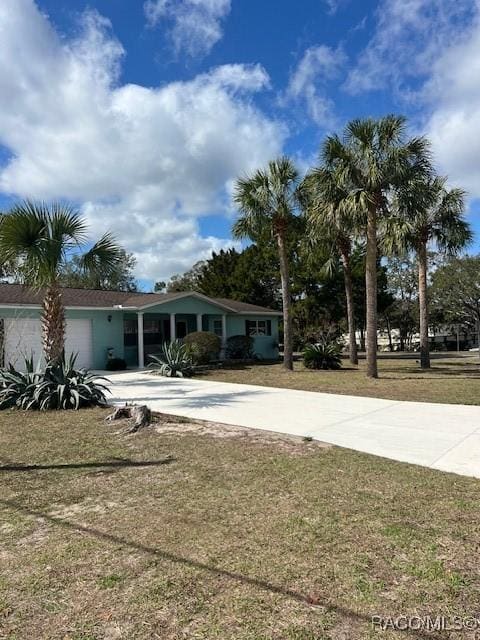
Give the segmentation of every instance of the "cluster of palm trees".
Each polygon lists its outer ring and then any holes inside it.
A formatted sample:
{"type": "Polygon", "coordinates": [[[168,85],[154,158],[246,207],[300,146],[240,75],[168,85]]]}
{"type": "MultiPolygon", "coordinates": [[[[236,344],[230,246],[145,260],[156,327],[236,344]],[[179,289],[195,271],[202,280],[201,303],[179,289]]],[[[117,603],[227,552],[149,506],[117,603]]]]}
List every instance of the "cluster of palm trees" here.
{"type": "Polygon", "coordinates": [[[378,259],[385,255],[415,251],[418,261],[420,358],[422,368],[430,367],[429,352],[427,282],[429,243],[435,243],[438,250],[454,253],[466,246],[472,238],[470,227],[463,217],[465,193],[459,188],[447,189],[446,179],[435,174],[428,140],[424,137],[408,137],[405,117],[390,115],[379,119],[356,119],[347,124],[342,136],[332,135],[326,138],[320,150],[320,164],[301,178],[292,161],[286,157],[270,162],[267,168],[236,182],[235,199],[240,215],[233,228],[234,237],[255,241],[269,232],[275,239],[278,247],[283,305],[284,335],[284,367],[293,369],[292,338],[292,322],[290,310],[289,271],[287,246],[289,233],[296,216],[304,216],[308,243],[329,247],[341,260],[344,274],[351,363],[358,363],[354,315],[354,308],[350,260],[353,244],[358,241],[365,243],[366,318],[366,345],[367,377],[378,378],[377,357],[377,273],[378,259]]]}

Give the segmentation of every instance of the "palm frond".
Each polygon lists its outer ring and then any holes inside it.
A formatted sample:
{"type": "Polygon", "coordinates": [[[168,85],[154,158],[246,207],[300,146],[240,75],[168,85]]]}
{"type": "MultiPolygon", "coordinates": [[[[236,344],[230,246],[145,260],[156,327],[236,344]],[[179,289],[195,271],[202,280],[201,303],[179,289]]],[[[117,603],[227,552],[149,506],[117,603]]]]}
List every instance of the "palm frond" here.
{"type": "Polygon", "coordinates": [[[25,274],[26,280],[36,286],[46,285],[55,279],[69,249],[82,243],[85,239],[86,225],[74,209],[67,204],[55,203],[49,206],[42,202],[37,203],[29,200],[13,206],[9,213],[5,215],[0,230],[0,252],[5,260],[13,260],[20,259],[22,263],[22,270],[25,274]]]}
{"type": "Polygon", "coordinates": [[[114,271],[122,259],[123,253],[122,249],[116,242],[114,236],[110,233],[105,233],[92,247],[92,248],[81,256],[79,262],[81,269],[95,275],[100,275],[105,276],[114,271]]]}
{"type": "Polygon", "coordinates": [[[271,161],[265,169],[258,170],[252,175],[239,178],[235,184],[234,201],[241,215],[234,224],[232,231],[235,238],[249,238],[255,241],[259,237],[265,234],[268,229],[275,235],[279,225],[285,226],[292,217],[296,215],[301,195],[298,189],[298,172],[292,161],[285,156],[271,161]]]}

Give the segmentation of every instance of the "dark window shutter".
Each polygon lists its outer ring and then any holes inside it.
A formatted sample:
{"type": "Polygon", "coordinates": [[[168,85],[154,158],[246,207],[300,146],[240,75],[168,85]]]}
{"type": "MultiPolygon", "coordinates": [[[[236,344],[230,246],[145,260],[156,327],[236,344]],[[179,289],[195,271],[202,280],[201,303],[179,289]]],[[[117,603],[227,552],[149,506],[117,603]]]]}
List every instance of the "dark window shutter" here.
{"type": "Polygon", "coordinates": [[[248,336],[250,336],[251,325],[251,321],[250,320],[246,320],[245,322],[246,326],[246,331],[245,335],[248,336]]]}
{"type": "Polygon", "coordinates": [[[269,336],[273,335],[272,334],[271,320],[267,320],[267,335],[269,336]]]}

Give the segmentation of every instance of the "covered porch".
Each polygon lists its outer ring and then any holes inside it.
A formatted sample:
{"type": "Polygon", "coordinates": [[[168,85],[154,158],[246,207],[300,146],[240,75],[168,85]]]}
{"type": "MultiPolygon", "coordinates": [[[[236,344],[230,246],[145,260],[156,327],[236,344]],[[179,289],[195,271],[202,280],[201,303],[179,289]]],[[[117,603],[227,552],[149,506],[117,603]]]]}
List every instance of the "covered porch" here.
{"type": "Polygon", "coordinates": [[[187,334],[198,331],[209,331],[221,337],[223,351],[226,345],[227,333],[227,314],[199,313],[165,313],[141,311],[128,313],[124,313],[124,356],[128,366],[136,366],[142,368],[149,364],[149,355],[159,355],[163,342],[168,342],[178,339],[183,339],[187,334]]]}

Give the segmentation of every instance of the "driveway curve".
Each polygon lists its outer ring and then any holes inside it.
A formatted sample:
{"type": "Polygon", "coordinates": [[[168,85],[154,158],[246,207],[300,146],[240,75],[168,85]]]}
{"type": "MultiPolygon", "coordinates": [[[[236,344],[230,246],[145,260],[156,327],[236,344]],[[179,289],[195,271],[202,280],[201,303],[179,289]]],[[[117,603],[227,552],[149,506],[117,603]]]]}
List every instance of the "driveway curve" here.
{"type": "Polygon", "coordinates": [[[141,370],[108,374],[112,403],[117,404],[128,402],[148,404],[152,410],[174,415],[278,432],[312,438],[336,445],[396,460],[469,476],[480,477],[480,407],[474,406],[394,401],[390,400],[208,381],[197,379],[175,379],[160,377],[141,370]]]}

